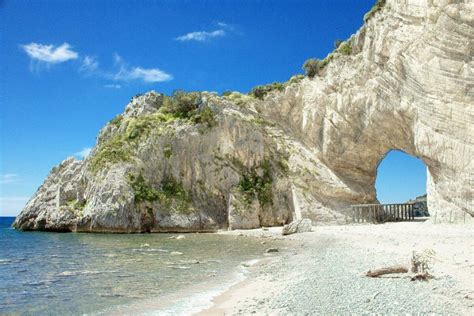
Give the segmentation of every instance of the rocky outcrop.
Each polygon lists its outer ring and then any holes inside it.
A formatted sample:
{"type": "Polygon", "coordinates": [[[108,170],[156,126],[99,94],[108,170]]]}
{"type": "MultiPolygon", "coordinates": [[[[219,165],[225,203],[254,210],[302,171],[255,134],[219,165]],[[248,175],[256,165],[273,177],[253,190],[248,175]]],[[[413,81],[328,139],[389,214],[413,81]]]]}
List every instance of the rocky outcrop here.
{"type": "Polygon", "coordinates": [[[416,217],[428,217],[430,216],[429,211],[427,205],[427,196],[425,193],[424,195],[416,197],[415,199],[407,201],[406,203],[410,203],[413,204],[413,209],[415,218],[416,217]]]}
{"type": "MultiPolygon", "coordinates": [[[[173,108],[170,99],[154,92],[133,98],[123,114],[114,119],[100,132],[96,147],[85,161],[69,158],[53,170],[16,220],[15,227],[22,229],[101,232],[208,231],[225,228],[250,228],[285,224],[302,217],[311,219],[315,225],[326,223],[345,223],[348,205],[376,202],[374,183],[378,164],[390,150],[398,149],[422,159],[428,167],[428,208],[438,222],[473,220],[472,187],[474,135],[474,3],[470,1],[432,0],[387,0],[384,7],[370,15],[365,25],[340,48],[331,54],[313,79],[296,77],[283,85],[270,87],[250,96],[234,93],[223,96],[205,92],[192,96],[194,108],[184,114],[173,108]]],[[[183,97],[185,106],[189,97],[183,97]]]]}

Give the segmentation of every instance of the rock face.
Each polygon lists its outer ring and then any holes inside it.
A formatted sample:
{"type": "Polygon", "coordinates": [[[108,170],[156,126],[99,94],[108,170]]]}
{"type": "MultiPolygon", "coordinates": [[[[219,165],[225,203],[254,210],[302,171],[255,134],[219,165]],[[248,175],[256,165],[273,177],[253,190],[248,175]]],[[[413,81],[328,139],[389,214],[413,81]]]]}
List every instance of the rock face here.
{"type": "Polygon", "coordinates": [[[387,0],[382,10],[374,13],[359,31],[348,40],[345,51],[337,50],[328,58],[329,62],[314,78],[292,78],[289,82],[259,98],[234,93],[222,97],[212,93],[201,92],[192,118],[176,118],[163,111],[168,102],[165,96],[152,92],[133,98],[123,114],[106,125],[99,134],[96,147],[87,159],[80,161],[69,158],[54,168],[13,224],[17,228],[27,230],[114,232],[209,231],[225,228],[250,228],[285,224],[302,217],[310,218],[315,223],[345,223],[349,204],[376,202],[374,183],[378,164],[390,150],[401,150],[423,160],[428,168],[428,208],[437,222],[470,221],[474,215],[472,177],[474,173],[474,5],[473,1],[435,0],[387,0]],[[212,120],[204,121],[211,110],[212,120]]]}

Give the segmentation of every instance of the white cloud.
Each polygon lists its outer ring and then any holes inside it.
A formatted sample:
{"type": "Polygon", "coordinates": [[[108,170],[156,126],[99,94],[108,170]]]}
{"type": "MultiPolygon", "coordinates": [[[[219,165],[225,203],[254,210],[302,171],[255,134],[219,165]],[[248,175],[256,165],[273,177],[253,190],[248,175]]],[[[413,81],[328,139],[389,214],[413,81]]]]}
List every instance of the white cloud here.
{"type": "Polygon", "coordinates": [[[172,79],[172,76],[156,68],[146,69],[139,67],[135,67],[130,71],[129,76],[132,79],[140,79],[144,81],[145,82],[159,82],[168,81],[172,79]]]}
{"type": "MultiPolygon", "coordinates": [[[[85,75],[91,75],[115,81],[126,81],[139,80],[148,83],[162,82],[172,80],[173,76],[158,68],[146,68],[139,66],[132,67],[126,64],[124,60],[116,53],[114,56],[114,69],[110,71],[100,69],[98,60],[95,56],[86,55],[80,59],[79,72],[85,75]]],[[[31,58],[30,69],[39,71],[45,65],[48,69],[50,65],[65,62],[70,60],[79,58],[79,53],[75,52],[67,42],[59,46],[38,44],[39,43],[31,43],[26,45],[20,45],[31,58]]],[[[109,88],[120,89],[122,85],[116,84],[105,84],[104,87],[109,88]]]]}
{"type": "Polygon", "coordinates": [[[88,157],[92,149],[93,148],[87,147],[85,149],[84,147],[81,151],[74,153],[74,156],[78,156],[79,158],[83,159],[88,157]]]}
{"type": "Polygon", "coordinates": [[[80,73],[81,72],[91,73],[97,70],[99,66],[99,62],[98,62],[96,57],[90,56],[86,56],[82,59],[82,63],[79,69],[80,73]]]}
{"type": "Polygon", "coordinates": [[[121,85],[119,84],[105,84],[104,86],[105,88],[116,89],[121,89],[121,85]]]}
{"type": "Polygon", "coordinates": [[[16,174],[1,174],[0,177],[0,184],[5,184],[17,182],[19,179],[18,175],[16,174]]]}
{"type": "Polygon", "coordinates": [[[7,216],[16,216],[22,209],[28,201],[30,197],[22,196],[13,196],[11,197],[0,197],[0,215],[7,216]]]}
{"type": "Polygon", "coordinates": [[[129,67],[118,54],[114,54],[114,59],[115,65],[120,69],[115,73],[109,75],[110,79],[117,81],[122,81],[141,80],[148,83],[169,81],[173,79],[173,76],[157,68],[150,68],[148,69],[140,67],[129,67]]]}
{"type": "Polygon", "coordinates": [[[65,62],[69,60],[77,59],[79,55],[78,53],[72,50],[70,45],[66,42],[59,46],[38,44],[39,43],[32,43],[21,46],[31,59],[48,64],[55,64],[65,62]]]}
{"type": "Polygon", "coordinates": [[[208,40],[214,38],[222,37],[226,35],[226,33],[223,29],[219,29],[214,31],[209,32],[205,31],[201,31],[191,32],[181,36],[177,37],[176,40],[181,41],[196,41],[203,42],[208,40]]]}

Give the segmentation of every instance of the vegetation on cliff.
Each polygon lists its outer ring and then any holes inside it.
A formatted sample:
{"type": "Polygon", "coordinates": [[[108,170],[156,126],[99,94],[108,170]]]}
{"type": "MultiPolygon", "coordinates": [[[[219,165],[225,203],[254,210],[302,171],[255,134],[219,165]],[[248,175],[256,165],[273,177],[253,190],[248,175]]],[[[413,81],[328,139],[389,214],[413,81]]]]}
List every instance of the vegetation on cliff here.
{"type": "Polygon", "coordinates": [[[269,92],[274,91],[283,91],[285,87],[285,84],[278,82],[273,82],[273,83],[265,85],[260,85],[253,88],[249,93],[249,95],[253,96],[258,99],[263,100],[264,98],[269,92]]]}
{"type": "Polygon", "coordinates": [[[129,174],[127,180],[133,191],[134,195],[134,201],[137,205],[143,202],[153,202],[158,201],[165,207],[165,211],[175,211],[179,213],[188,213],[192,212],[191,199],[189,195],[181,183],[179,183],[173,176],[165,176],[158,187],[155,187],[148,182],[141,173],[138,175],[129,174]]]}
{"type": "Polygon", "coordinates": [[[133,155],[129,144],[126,140],[123,134],[117,134],[98,146],[96,150],[92,155],[89,161],[89,169],[94,175],[101,170],[107,165],[122,162],[129,162],[133,160],[133,155]]]}
{"type": "Polygon", "coordinates": [[[264,160],[261,164],[256,167],[254,167],[249,170],[241,166],[242,172],[242,177],[239,183],[239,189],[243,195],[246,202],[250,203],[256,195],[261,206],[268,205],[273,205],[273,196],[272,192],[273,182],[272,171],[270,162],[268,160],[264,160]]]}
{"type": "MultiPolygon", "coordinates": [[[[173,132],[172,124],[177,121],[181,124],[203,125],[206,128],[211,128],[217,125],[214,111],[208,106],[203,103],[201,92],[185,92],[181,90],[177,90],[170,96],[163,96],[161,103],[157,106],[158,110],[152,113],[126,118],[122,115],[117,116],[108,123],[118,128],[112,136],[103,142],[98,144],[96,151],[91,155],[89,163],[89,169],[94,175],[98,172],[109,165],[121,162],[129,162],[133,161],[135,147],[137,147],[142,139],[150,136],[152,132],[159,136],[167,132],[173,132]]],[[[165,150],[164,154],[168,159],[171,155],[170,148],[165,150]]],[[[200,132],[206,131],[199,128],[200,132]]]]}
{"type": "Polygon", "coordinates": [[[364,22],[366,22],[378,12],[382,10],[386,3],[386,0],[377,0],[376,2],[369,12],[364,15],[364,22]]]}

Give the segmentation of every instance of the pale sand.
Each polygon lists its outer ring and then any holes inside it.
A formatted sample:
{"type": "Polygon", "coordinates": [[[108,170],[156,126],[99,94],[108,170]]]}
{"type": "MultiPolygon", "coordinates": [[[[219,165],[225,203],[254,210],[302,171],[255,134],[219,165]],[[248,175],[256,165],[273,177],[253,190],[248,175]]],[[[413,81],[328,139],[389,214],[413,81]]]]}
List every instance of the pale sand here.
{"type": "Polygon", "coordinates": [[[243,236],[258,236],[262,238],[283,238],[289,241],[288,247],[249,268],[250,272],[249,277],[213,300],[214,304],[210,309],[201,312],[197,315],[224,315],[247,314],[269,315],[278,314],[321,314],[372,313],[393,314],[408,313],[413,314],[424,313],[472,315],[474,304],[474,227],[470,225],[435,225],[428,223],[411,222],[374,225],[320,226],[314,227],[314,232],[281,237],[281,228],[272,228],[268,230],[233,231],[223,233],[243,236]],[[431,264],[435,279],[427,282],[411,282],[408,275],[396,275],[375,279],[368,278],[363,275],[368,269],[395,264],[408,264],[412,251],[422,251],[428,248],[436,252],[435,259],[431,264]]]}

